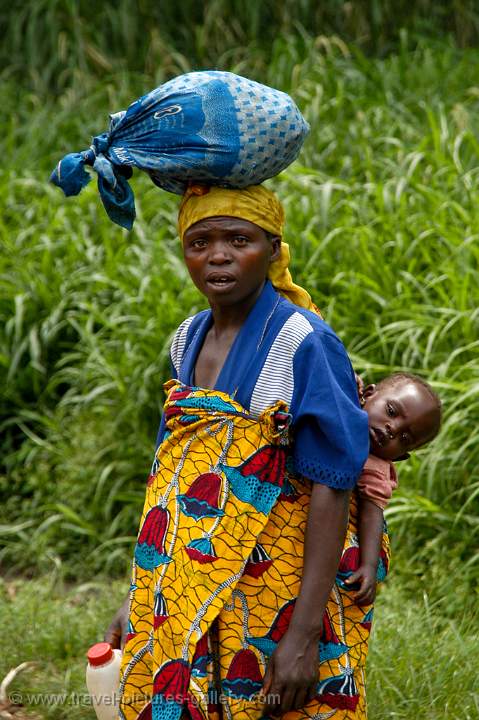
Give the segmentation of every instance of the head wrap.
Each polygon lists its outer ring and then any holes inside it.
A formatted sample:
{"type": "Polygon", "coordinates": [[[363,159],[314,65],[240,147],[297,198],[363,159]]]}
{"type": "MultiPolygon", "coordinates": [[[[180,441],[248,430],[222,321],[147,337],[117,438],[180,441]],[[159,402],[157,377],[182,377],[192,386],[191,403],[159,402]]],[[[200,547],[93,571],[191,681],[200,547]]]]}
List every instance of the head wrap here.
{"type": "MultiPolygon", "coordinates": [[[[247,187],[241,190],[193,185],[187,189],[180,206],[178,220],[179,234],[182,241],[186,230],[194,224],[209,217],[224,216],[240,218],[252,222],[264,230],[282,238],[284,222],[284,210],[277,196],[271,191],[260,185],[247,187]]],[[[307,291],[293,282],[291,274],[288,268],[290,259],[289,246],[282,241],[280,257],[271,263],[268,276],[274,286],[282,295],[295,304],[320,314],[307,291]]]]}

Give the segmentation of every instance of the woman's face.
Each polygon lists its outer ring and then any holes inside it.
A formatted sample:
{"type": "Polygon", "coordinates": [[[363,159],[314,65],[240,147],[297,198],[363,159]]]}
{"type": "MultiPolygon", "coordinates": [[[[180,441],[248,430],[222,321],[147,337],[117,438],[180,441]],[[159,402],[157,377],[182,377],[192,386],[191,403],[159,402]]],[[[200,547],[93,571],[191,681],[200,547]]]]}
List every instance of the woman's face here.
{"type": "Polygon", "coordinates": [[[262,228],[249,221],[232,217],[221,216],[201,220],[190,227],[185,233],[183,240],[184,259],[192,279],[196,286],[207,298],[211,305],[231,305],[242,302],[260,292],[267,275],[270,263],[280,255],[280,238],[270,239],[262,228]]]}

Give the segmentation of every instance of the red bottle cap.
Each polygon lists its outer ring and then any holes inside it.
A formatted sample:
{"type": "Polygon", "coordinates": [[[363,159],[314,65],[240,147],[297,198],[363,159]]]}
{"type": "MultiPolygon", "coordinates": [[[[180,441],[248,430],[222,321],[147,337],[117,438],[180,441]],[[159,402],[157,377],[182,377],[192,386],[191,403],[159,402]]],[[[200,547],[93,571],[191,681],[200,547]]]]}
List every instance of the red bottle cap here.
{"type": "Polygon", "coordinates": [[[87,657],[89,662],[91,666],[97,666],[102,665],[108,662],[113,656],[113,652],[110,644],[105,642],[100,642],[90,647],[87,653],[87,657]]]}

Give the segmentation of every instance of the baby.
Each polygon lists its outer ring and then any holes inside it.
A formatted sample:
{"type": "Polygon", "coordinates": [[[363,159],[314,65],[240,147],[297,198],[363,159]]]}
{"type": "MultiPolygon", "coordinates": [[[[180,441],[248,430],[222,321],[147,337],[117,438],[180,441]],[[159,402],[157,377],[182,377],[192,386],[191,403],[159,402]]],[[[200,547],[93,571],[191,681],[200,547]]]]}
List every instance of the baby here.
{"type": "Polygon", "coordinates": [[[369,421],[370,453],[357,484],[359,499],[359,514],[358,529],[360,553],[360,566],[345,582],[357,590],[355,600],[360,606],[374,602],[376,590],[376,578],[383,528],[383,511],[397,485],[396,473],[392,462],[407,459],[410,452],[427,444],[438,434],[441,422],[441,401],[429,385],[419,377],[406,373],[396,373],[385,378],[376,385],[369,385],[360,393],[363,409],[367,412],[369,421]]]}

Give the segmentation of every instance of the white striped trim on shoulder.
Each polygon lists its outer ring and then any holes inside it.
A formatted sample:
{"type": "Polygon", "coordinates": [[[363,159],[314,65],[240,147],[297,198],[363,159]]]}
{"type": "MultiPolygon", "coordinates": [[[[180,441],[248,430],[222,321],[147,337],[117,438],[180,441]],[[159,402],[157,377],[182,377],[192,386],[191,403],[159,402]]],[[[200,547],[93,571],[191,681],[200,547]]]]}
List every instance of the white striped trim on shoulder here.
{"type": "Polygon", "coordinates": [[[284,400],[290,408],[294,390],[294,377],[293,362],[296,351],[307,336],[313,331],[313,327],[305,317],[296,311],[284,324],[274,341],[270,349],[253,391],[250,406],[251,414],[258,415],[268,407],[278,400],[284,400]]]}
{"type": "Polygon", "coordinates": [[[191,324],[195,316],[191,316],[182,322],[178,328],[173,338],[170,350],[170,358],[178,376],[179,376],[181,364],[185,348],[188,331],[191,324]]]}

